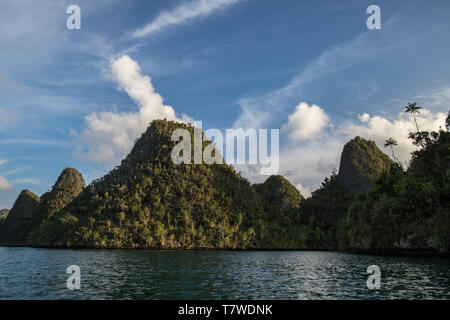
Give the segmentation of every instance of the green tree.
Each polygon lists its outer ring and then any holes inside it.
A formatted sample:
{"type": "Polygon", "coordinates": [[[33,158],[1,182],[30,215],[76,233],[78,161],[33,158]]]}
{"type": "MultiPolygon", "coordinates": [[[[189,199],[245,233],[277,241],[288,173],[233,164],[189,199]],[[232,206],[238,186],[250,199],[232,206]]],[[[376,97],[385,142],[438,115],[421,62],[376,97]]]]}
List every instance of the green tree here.
{"type": "Polygon", "coordinates": [[[449,110],[446,120],[446,128],[448,132],[450,129],[450,112],[449,110]]]}

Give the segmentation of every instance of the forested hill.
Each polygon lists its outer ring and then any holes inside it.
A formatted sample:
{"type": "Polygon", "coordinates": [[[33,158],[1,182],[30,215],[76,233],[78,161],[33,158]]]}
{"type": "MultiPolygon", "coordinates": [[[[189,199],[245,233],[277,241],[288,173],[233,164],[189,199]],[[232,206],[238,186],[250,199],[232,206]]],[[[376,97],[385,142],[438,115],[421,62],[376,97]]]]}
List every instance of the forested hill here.
{"type": "MultiPolygon", "coordinates": [[[[291,206],[299,206],[296,202],[303,197],[292,185],[294,192],[289,195],[281,208],[275,203],[271,204],[252,187],[248,181],[235,172],[233,168],[225,164],[187,164],[175,165],[171,159],[171,151],[176,142],[171,141],[171,133],[178,128],[188,129],[193,137],[193,126],[156,119],[138,141],[130,153],[121,164],[104,177],[92,183],[58,212],[47,216],[28,233],[27,240],[30,245],[47,246],[169,248],[262,248],[302,246],[297,240],[300,229],[295,225],[294,216],[289,216],[287,211],[291,206]],[[289,197],[293,197],[295,201],[290,201],[289,197]]],[[[209,144],[205,141],[203,147],[209,144]]]]}
{"type": "MultiPolygon", "coordinates": [[[[252,185],[228,164],[173,164],[170,154],[176,142],[171,141],[171,133],[178,128],[188,129],[193,138],[194,128],[190,125],[155,119],[137,141],[131,152],[115,169],[86,187],[80,173],[74,169],[65,169],[52,189],[40,198],[27,190],[22,192],[5,220],[0,223],[0,244],[66,247],[176,249],[346,249],[369,251],[416,250],[448,253],[450,241],[450,170],[449,131],[411,133],[410,138],[418,147],[407,171],[376,147],[374,142],[357,137],[346,143],[342,153],[339,174],[334,173],[306,200],[288,180],[281,176],[271,176],[262,184],[252,185]]],[[[203,141],[203,150],[210,142],[203,141]]]]}

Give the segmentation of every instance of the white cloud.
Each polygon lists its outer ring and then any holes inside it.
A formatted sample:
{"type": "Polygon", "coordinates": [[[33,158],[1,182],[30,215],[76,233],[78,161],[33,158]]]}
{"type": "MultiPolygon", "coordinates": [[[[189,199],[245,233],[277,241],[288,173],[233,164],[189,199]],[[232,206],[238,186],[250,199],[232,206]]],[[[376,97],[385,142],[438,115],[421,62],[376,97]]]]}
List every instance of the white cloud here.
{"type": "Polygon", "coordinates": [[[306,187],[301,184],[303,183],[298,183],[296,186],[296,187],[303,196],[305,198],[309,198],[311,195],[311,191],[309,187],[306,187]]]}
{"type": "Polygon", "coordinates": [[[13,187],[7,179],[1,176],[0,177],[0,192],[9,191],[13,190],[13,187]]]}
{"type": "Polygon", "coordinates": [[[367,123],[370,119],[370,115],[368,113],[364,113],[360,115],[358,115],[358,119],[362,122],[367,123]]]}
{"type": "Polygon", "coordinates": [[[288,131],[290,139],[294,141],[299,140],[304,140],[309,139],[315,136],[323,130],[326,126],[329,120],[329,118],[326,114],[323,109],[318,106],[314,104],[310,106],[305,102],[302,102],[296,107],[295,112],[288,116],[288,123],[283,126],[282,130],[288,131]]]}
{"type": "Polygon", "coordinates": [[[156,92],[151,82],[151,78],[141,74],[141,70],[137,62],[130,58],[127,54],[116,59],[111,60],[110,66],[111,76],[119,85],[119,89],[124,91],[135,101],[139,108],[137,112],[127,112],[105,111],[97,113],[93,113],[85,117],[86,127],[76,138],[84,144],[86,148],[80,147],[76,153],[79,157],[96,162],[112,162],[123,158],[131,149],[135,141],[145,130],[151,121],[155,119],[164,119],[180,121],[177,117],[174,110],[171,106],[164,105],[162,96],[156,92]]]}
{"type": "Polygon", "coordinates": [[[307,188],[312,191],[319,187],[324,178],[330,175],[333,169],[338,169],[341,151],[346,141],[345,137],[336,137],[328,132],[322,135],[317,139],[306,141],[296,144],[292,144],[284,145],[280,151],[280,173],[284,176],[294,185],[298,187],[299,183],[305,189],[307,188]]]}
{"type": "MultiPolygon", "coordinates": [[[[411,154],[416,148],[408,137],[409,132],[415,131],[415,126],[410,114],[402,112],[390,118],[364,113],[356,119],[335,123],[326,130],[315,139],[307,140],[299,140],[282,146],[280,150],[280,173],[300,190],[316,190],[321,184],[324,178],[331,175],[333,169],[339,170],[340,155],[346,142],[358,135],[366,139],[375,141],[379,149],[390,156],[390,151],[384,147],[385,140],[392,137],[398,141],[398,146],[394,147],[395,156],[405,165],[409,162],[411,154]]],[[[438,112],[422,109],[421,113],[417,115],[418,124],[421,130],[437,130],[444,125],[446,114],[442,112],[438,112]]],[[[264,179],[256,171],[249,168],[242,168],[242,174],[253,182],[260,182],[264,179]]]]}
{"type": "Polygon", "coordinates": [[[0,159],[0,165],[2,165],[6,163],[8,161],[5,159],[0,159]]]}
{"type": "Polygon", "coordinates": [[[241,0],[196,0],[184,3],[170,11],[165,11],[158,15],[153,21],[142,28],[137,30],[133,33],[133,37],[143,37],[152,34],[172,25],[178,25],[189,22],[196,18],[207,16],[219,10],[224,9],[230,5],[238,2],[241,0]]]}
{"type": "MultiPolygon", "coordinates": [[[[380,116],[372,116],[365,114],[359,117],[360,123],[349,122],[345,123],[338,127],[337,133],[347,138],[351,138],[358,135],[366,139],[374,140],[380,149],[384,150],[384,141],[390,137],[394,138],[398,142],[398,146],[393,147],[396,156],[403,164],[407,164],[411,156],[410,153],[417,149],[408,138],[409,133],[416,130],[410,114],[406,114],[402,112],[394,119],[390,120],[380,116]]],[[[439,112],[433,112],[426,109],[422,109],[420,114],[416,115],[417,120],[420,130],[438,130],[440,127],[445,128],[445,122],[446,114],[439,112]]]]}

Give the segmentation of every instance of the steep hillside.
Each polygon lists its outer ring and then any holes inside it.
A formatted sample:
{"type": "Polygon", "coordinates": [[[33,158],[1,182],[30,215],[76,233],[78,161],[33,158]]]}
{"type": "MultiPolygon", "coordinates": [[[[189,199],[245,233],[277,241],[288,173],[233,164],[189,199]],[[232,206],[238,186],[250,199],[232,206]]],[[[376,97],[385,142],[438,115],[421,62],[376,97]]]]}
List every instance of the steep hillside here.
{"type": "Polygon", "coordinates": [[[19,196],[8,217],[3,226],[3,230],[0,236],[0,242],[4,244],[13,245],[21,245],[30,244],[30,238],[38,235],[41,224],[53,216],[53,214],[59,211],[72,201],[85,187],[85,183],[82,176],[77,170],[70,168],[65,168],[50,191],[46,193],[40,198],[27,190],[23,191],[19,196]]]}
{"type": "Polygon", "coordinates": [[[14,204],[6,219],[2,225],[2,229],[0,233],[0,244],[8,244],[21,245],[25,244],[25,237],[26,235],[23,228],[28,228],[28,225],[22,224],[22,222],[30,218],[36,211],[39,207],[40,201],[39,197],[35,195],[35,194],[28,190],[23,190],[19,195],[14,204]]]}
{"type": "Polygon", "coordinates": [[[265,182],[261,184],[255,184],[254,186],[258,193],[267,200],[271,204],[283,208],[298,208],[303,198],[301,194],[287,179],[282,176],[278,175],[271,175],[265,182]]]}
{"type": "Polygon", "coordinates": [[[376,180],[380,177],[383,172],[387,172],[393,163],[393,161],[376,146],[375,142],[366,140],[358,136],[346,143],[342,152],[338,176],[340,185],[354,194],[360,192],[369,190],[374,184],[376,180]]]}
{"type": "Polygon", "coordinates": [[[358,195],[349,208],[348,219],[348,234],[350,246],[354,248],[372,251],[376,250],[385,252],[399,250],[434,251],[450,254],[450,132],[442,130],[438,132],[426,132],[414,133],[409,136],[418,139],[416,144],[420,145],[420,149],[414,152],[409,170],[406,172],[397,165],[392,166],[389,171],[382,174],[371,190],[358,195]]]}
{"type": "Polygon", "coordinates": [[[81,173],[73,168],[65,168],[60,175],[50,191],[41,196],[41,202],[39,208],[28,222],[26,223],[32,227],[26,229],[27,235],[26,237],[27,243],[32,243],[32,239],[38,237],[40,233],[40,228],[42,224],[53,217],[53,215],[61,210],[80,194],[85,187],[85,182],[81,173]]]}
{"type": "MultiPolygon", "coordinates": [[[[235,172],[233,168],[225,164],[174,164],[171,159],[171,151],[176,142],[171,141],[171,133],[178,128],[188,129],[193,138],[194,127],[188,125],[156,119],[138,141],[130,153],[121,164],[104,177],[94,182],[79,195],[72,203],[44,224],[39,235],[33,238],[34,243],[41,245],[59,245],[105,247],[182,248],[232,248],[265,247],[267,237],[271,237],[276,221],[268,224],[268,215],[263,206],[263,201],[248,181],[235,172]]],[[[204,149],[210,142],[206,141],[202,144],[204,149]]]]}

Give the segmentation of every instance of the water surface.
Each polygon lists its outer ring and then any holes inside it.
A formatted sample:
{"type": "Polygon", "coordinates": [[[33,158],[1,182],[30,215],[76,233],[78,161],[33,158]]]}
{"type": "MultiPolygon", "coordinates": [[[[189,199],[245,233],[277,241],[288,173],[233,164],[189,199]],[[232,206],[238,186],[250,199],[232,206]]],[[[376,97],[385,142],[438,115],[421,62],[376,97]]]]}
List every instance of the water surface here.
{"type": "Polygon", "coordinates": [[[130,250],[84,250],[17,248],[0,247],[0,299],[450,299],[450,259],[415,257],[390,257],[331,252],[291,251],[259,251],[243,252],[221,251],[152,251],[130,250]],[[366,284],[368,276],[366,272],[368,265],[378,265],[381,270],[381,290],[368,290],[366,284]],[[81,272],[81,290],[68,290],[66,268],[71,265],[79,265],[81,272]]]}

